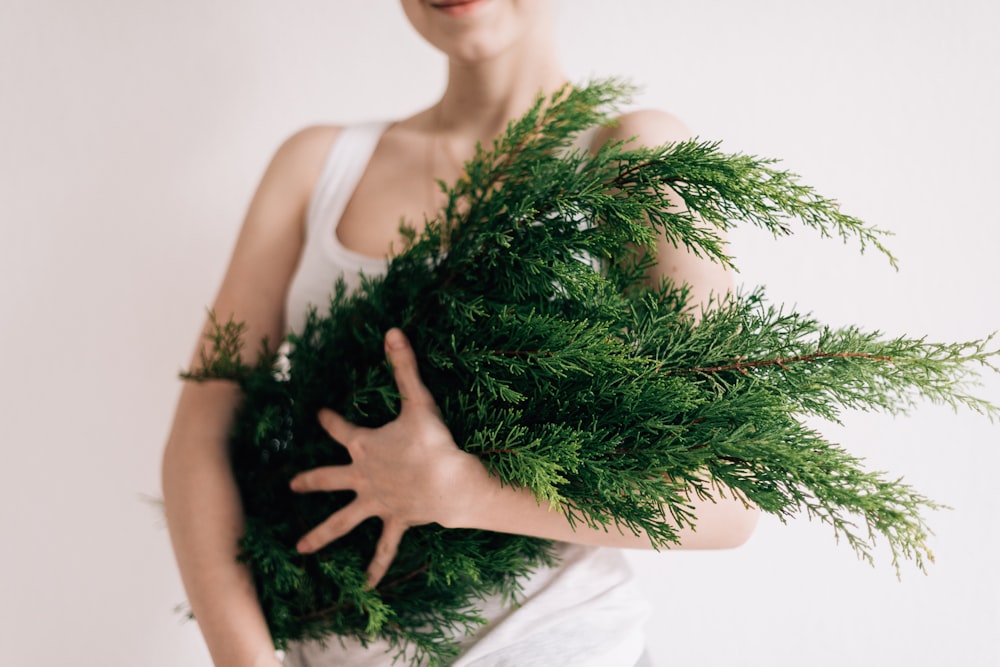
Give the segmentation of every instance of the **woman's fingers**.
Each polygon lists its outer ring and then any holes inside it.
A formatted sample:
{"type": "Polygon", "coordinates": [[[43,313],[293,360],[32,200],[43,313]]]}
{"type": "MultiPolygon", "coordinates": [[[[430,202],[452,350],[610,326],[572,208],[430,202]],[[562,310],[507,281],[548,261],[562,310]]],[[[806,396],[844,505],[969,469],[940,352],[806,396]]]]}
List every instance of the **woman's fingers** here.
{"type": "Polygon", "coordinates": [[[300,473],[291,479],[290,486],[293,491],[301,493],[324,491],[353,490],[355,487],[353,473],[349,465],[339,465],[337,466],[328,466],[317,468],[300,473]]]}
{"type": "Polygon", "coordinates": [[[420,378],[415,354],[406,337],[400,329],[394,328],[388,331],[385,337],[385,348],[388,359],[392,367],[396,383],[402,399],[401,411],[405,411],[409,407],[429,407],[436,410],[436,404],[433,397],[420,378]]]}
{"type": "Polygon", "coordinates": [[[318,419],[321,425],[333,439],[345,446],[350,452],[357,433],[360,427],[354,425],[346,420],[339,414],[327,408],[322,408],[318,414],[318,419]]]}
{"type": "MultiPolygon", "coordinates": [[[[312,553],[347,534],[368,517],[379,516],[383,518],[383,530],[367,573],[370,585],[375,586],[384,576],[396,556],[401,539],[409,524],[407,518],[415,514],[413,496],[422,492],[427,485],[426,476],[421,477],[423,468],[405,455],[409,441],[419,435],[413,432],[414,424],[389,424],[377,430],[356,426],[332,410],[323,409],[318,414],[319,422],[332,438],[347,447],[353,461],[350,465],[322,467],[300,473],[290,483],[292,490],[301,493],[323,491],[354,490],[357,494],[355,500],[333,514],[303,537],[297,545],[298,552],[312,553]]],[[[402,399],[401,412],[417,416],[423,412],[435,417],[437,409],[432,395],[421,381],[414,352],[402,331],[394,327],[385,336],[385,352],[394,374],[396,384],[402,399]]],[[[416,419],[416,426],[424,425],[424,432],[429,421],[416,419]]],[[[439,430],[447,436],[447,430],[442,426],[439,430]]]]}
{"type": "Polygon", "coordinates": [[[299,540],[296,549],[301,553],[312,553],[321,549],[335,540],[347,534],[370,515],[358,501],[351,503],[334,513],[299,540]]]}
{"type": "Polygon", "coordinates": [[[367,579],[370,587],[374,588],[385,575],[396,555],[403,535],[408,527],[400,522],[390,519],[384,520],[383,530],[377,544],[375,553],[367,571],[367,579]]]}

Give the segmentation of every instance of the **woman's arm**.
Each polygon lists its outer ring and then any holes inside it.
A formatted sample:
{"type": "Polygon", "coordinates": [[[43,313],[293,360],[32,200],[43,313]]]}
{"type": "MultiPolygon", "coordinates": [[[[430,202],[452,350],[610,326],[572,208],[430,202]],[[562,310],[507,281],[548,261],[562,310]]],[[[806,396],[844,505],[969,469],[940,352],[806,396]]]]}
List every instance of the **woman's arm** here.
{"type": "MultiPolygon", "coordinates": [[[[323,411],[319,418],[332,437],[346,446],[352,457],[351,465],[320,468],[300,474],[291,482],[294,491],[307,492],[351,489],[358,494],[355,500],[302,538],[298,546],[302,552],[313,552],[342,536],[367,517],[378,516],[384,521],[383,533],[367,575],[373,584],[385,574],[395,555],[401,537],[408,527],[433,522],[452,528],[476,528],[600,546],[651,548],[648,537],[623,530],[593,528],[583,525],[571,526],[563,513],[537,501],[529,490],[501,485],[498,479],[490,476],[479,458],[458,449],[438,415],[433,397],[420,380],[413,353],[401,331],[387,333],[386,350],[403,400],[399,418],[378,429],[358,428],[331,411],[323,411]]],[[[756,523],[758,511],[729,494],[712,502],[691,496],[691,504],[698,519],[697,529],[680,529],[678,548],[699,549],[736,547],[748,538],[756,523]]],[[[707,304],[712,294],[721,295],[731,290],[731,276],[721,265],[696,257],[662,239],[657,246],[656,264],[647,279],[654,284],[666,276],[678,284],[689,283],[694,303],[707,304]]],[[[594,143],[641,137],[644,144],[657,145],[689,138],[686,128],[670,115],[646,111],[624,115],[617,126],[602,130],[594,143]]]]}
{"type": "MultiPolygon", "coordinates": [[[[219,381],[184,383],[163,457],[162,480],[167,524],[189,602],[217,666],[277,665],[277,660],[248,570],[236,561],[243,524],[242,508],[228,458],[227,437],[240,396],[237,386],[219,381]]],[[[253,198],[213,310],[220,322],[230,319],[246,323],[245,341],[280,340],[284,332],[284,299],[302,247],[303,219],[310,193],[336,128],[312,128],[298,133],[283,144],[273,158],[253,198]]],[[[193,369],[199,364],[202,340],[192,362],[193,369]]],[[[257,354],[256,346],[247,346],[246,355],[257,354]]]]}

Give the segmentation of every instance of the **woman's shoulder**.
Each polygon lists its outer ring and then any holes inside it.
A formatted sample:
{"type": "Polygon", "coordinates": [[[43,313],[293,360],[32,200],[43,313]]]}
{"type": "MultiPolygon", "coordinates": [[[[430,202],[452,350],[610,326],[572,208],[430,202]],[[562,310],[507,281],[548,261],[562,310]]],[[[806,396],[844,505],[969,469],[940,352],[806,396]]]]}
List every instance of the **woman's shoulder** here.
{"type": "Polygon", "coordinates": [[[331,147],[344,128],[340,125],[313,125],[296,130],[284,138],[273,153],[260,185],[266,189],[284,193],[283,197],[293,197],[296,203],[307,200],[321,173],[331,147]]]}
{"type": "Polygon", "coordinates": [[[333,143],[342,132],[344,125],[314,125],[302,128],[294,132],[285,138],[278,147],[274,157],[274,161],[279,161],[288,167],[293,167],[297,171],[305,169],[310,170],[320,167],[333,143]]]}
{"type": "Polygon", "coordinates": [[[655,146],[682,141],[691,138],[691,133],[687,126],[675,115],[669,112],[657,109],[639,109],[626,112],[616,117],[615,122],[599,129],[595,137],[595,146],[599,146],[609,141],[623,141],[648,146],[655,146]]]}

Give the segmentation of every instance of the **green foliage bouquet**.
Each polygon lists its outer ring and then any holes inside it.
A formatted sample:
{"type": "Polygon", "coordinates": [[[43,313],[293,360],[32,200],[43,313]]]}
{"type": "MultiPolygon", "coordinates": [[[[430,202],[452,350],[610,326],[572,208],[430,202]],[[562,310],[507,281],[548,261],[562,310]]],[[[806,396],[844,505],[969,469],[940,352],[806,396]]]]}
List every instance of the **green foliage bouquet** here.
{"type": "Polygon", "coordinates": [[[476,605],[487,595],[516,597],[521,578],[554,559],[548,542],[527,537],[427,525],[407,531],[390,572],[374,590],[366,586],[365,572],[381,528],[376,518],[316,554],[302,555],[295,550],[296,539],[351,500],[351,492],[294,495],[287,482],[301,470],[350,462],[346,451],[323,432],[314,415],[329,406],[356,423],[375,427],[395,418],[399,397],[383,356],[383,332],[400,325],[416,349],[422,374],[459,446],[478,456],[503,483],[527,488],[578,524],[644,532],[658,549],[677,542],[677,528],[696,525],[688,498],[731,494],[783,518],[801,512],[826,522],[866,560],[880,534],[894,555],[923,565],[929,555],[923,511],[936,505],[904,484],[864,470],[859,461],[805,423],[815,416],[835,421],[843,407],[903,412],[918,398],[995,415],[997,409],[968,393],[977,367],[996,359],[986,340],[949,345],[823,325],[810,316],[767,304],[761,290],[720,297],[702,313],[694,313],[683,284],[644,285],[649,250],[657,232],[690,252],[729,265],[719,231],[747,223],[784,235],[791,221],[883,251],[880,235],[767,160],[721,153],[716,144],[693,140],[657,148],[628,148],[614,141],[592,153],[571,149],[575,136],[606,121],[628,87],[609,80],[542,99],[488,148],[480,148],[448,195],[447,205],[389,264],[386,275],[366,278],[355,293],[333,285],[329,314],[311,313],[303,330],[291,335],[286,372],[275,371],[276,353],[266,352],[255,365],[242,362],[239,323],[218,323],[212,351],[189,379],[228,378],[239,382],[245,395],[231,438],[232,461],[247,515],[241,559],[251,568],[275,642],[332,636],[383,637],[416,663],[441,664],[456,652],[456,634],[481,622],[476,605]]]}

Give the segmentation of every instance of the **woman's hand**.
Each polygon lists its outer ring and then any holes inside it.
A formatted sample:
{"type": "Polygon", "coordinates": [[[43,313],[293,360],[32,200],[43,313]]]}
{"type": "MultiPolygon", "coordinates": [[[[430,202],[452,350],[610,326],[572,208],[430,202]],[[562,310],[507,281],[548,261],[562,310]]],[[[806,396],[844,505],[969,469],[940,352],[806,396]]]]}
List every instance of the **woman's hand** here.
{"type": "Polygon", "coordinates": [[[385,348],[402,400],[400,415],[395,420],[375,429],[355,426],[333,411],[325,409],[318,414],[321,424],[334,439],[346,447],[353,461],[349,465],[321,467],[297,475],[290,483],[295,492],[355,491],[357,497],[303,537],[296,547],[303,553],[314,552],[348,533],[366,518],[377,516],[383,520],[383,530],[367,574],[370,586],[375,586],[385,574],[394,558],[403,534],[409,527],[434,522],[446,524],[475,484],[490,484],[486,470],[476,457],[459,449],[440,417],[434,398],[420,379],[414,353],[402,331],[393,328],[385,336],[385,348]]]}

